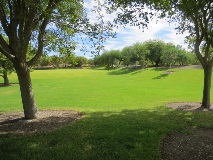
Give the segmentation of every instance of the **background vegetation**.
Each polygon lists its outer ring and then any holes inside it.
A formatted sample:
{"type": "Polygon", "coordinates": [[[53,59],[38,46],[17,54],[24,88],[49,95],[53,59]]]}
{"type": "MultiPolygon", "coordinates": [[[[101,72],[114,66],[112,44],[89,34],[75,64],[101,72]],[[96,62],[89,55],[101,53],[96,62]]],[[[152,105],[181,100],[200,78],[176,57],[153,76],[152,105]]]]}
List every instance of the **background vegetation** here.
{"type": "Polygon", "coordinates": [[[166,43],[161,40],[157,39],[153,39],[155,40],[151,40],[141,43],[135,43],[134,45],[123,48],[121,51],[117,50],[105,51],[102,55],[94,57],[93,64],[97,66],[105,66],[109,69],[118,67],[122,65],[126,66],[130,66],[131,65],[144,67],[151,66],[168,66],[170,67],[174,65],[180,65],[199,64],[199,63],[194,53],[190,52],[189,52],[184,49],[179,45],[175,45],[172,43],[166,43]]]}
{"type": "Polygon", "coordinates": [[[176,65],[180,66],[194,64],[199,64],[199,63],[194,53],[185,50],[179,45],[175,45],[172,43],[166,43],[158,39],[153,39],[155,40],[150,40],[143,43],[137,42],[131,46],[126,47],[121,50],[115,50],[105,51],[100,55],[96,55],[94,58],[90,59],[80,56],[76,56],[74,53],[70,54],[63,54],[49,56],[44,54],[37,63],[34,69],[63,68],[71,67],[94,66],[105,67],[108,69],[118,68],[122,66],[139,66],[143,67],[152,66],[168,66],[170,67],[176,65]]]}

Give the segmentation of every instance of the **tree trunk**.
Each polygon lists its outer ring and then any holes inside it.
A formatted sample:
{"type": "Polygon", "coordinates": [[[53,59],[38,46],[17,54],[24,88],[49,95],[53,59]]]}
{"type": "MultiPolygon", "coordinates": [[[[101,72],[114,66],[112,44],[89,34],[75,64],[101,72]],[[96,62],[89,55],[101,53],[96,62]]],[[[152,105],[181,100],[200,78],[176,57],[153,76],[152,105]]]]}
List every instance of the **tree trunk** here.
{"type": "Polygon", "coordinates": [[[26,63],[20,63],[18,64],[14,64],[17,74],[19,82],[21,95],[23,107],[24,111],[25,119],[35,119],[37,115],[37,109],[33,93],[31,80],[30,75],[30,70],[26,63]]]}
{"type": "Polygon", "coordinates": [[[7,73],[7,71],[4,71],[3,73],[4,85],[9,85],[9,81],[7,73]]]}
{"type": "Polygon", "coordinates": [[[160,63],[160,62],[161,61],[159,57],[155,62],[155,67],[158,67],[160,63]]]}
{"type": "Polygon", "coordinates": [[[212,70],[212,66],[210,65],[206,65],[204,68],[203,66],[204,70],[204,84],[203,93],[202,106],[200,107],[206,108],[210,108],[211,104],[210,99],[210,94],[211,84],[212,70]]]}

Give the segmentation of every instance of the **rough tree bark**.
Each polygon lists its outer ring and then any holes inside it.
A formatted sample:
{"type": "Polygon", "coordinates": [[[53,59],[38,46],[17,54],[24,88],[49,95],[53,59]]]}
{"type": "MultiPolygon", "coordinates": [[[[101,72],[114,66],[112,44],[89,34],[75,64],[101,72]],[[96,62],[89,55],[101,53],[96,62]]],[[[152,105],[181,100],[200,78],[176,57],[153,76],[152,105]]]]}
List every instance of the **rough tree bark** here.
{"type": "Polygon", "coordinates": [[[32,119],[36,118],[37,114],[37,109],[34,97],[31,80],[30,75],[30,68],[26,65],[28,64],[22,63],[18,63],[20,64],[15,64],[15,69],[17,73],[18,78],[20,87],[21,95],[23,106],[24,111],[25,119],[32,119]]]}
{"type": "Polygon", "coordinates": [[[212,66],[213,65],[209,64],[203,67],[204,71],[204,82],[203,91],[202,106],[200,107],[206,108],[210,108],[211,104],[210,97],[211,84],[212,70],[212,66]]]}
{"type": "Polygon", "coordinates": [[[3,29],[8,39],[8,43],[4,38],[2,32],[0,32],[0,52],[8,58],[13,64],[17,74],[19,82],[23,107],[24,111],[25,119],[32,119],[36,118],[37,110],[36,103],[35,103],[30,75],[30,67],[33,66],[42,54],[43,53],[44,41],[45,30],[47,25],[51,19],[51,15],[59,2],[63,0],[50,0],[45,2],[43,6],[40,4],[36,4],[43,1],[22,1],[0,0],[0,25],[3,29]],[[27,56],[28,48],[33,32],[37,32],[37,34],[34,38],[35,42],[37,42],[37,49],[34,56],[29,60],[27,60],[27,56]]]}

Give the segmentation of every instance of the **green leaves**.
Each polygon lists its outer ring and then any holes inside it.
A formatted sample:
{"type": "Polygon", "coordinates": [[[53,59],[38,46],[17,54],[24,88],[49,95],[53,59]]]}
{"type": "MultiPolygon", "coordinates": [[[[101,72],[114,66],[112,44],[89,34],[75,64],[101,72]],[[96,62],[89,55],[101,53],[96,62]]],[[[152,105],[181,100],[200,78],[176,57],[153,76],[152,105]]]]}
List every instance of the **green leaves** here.
{"type": "Polygon", "coordinates": [[[106,51],[101,55],[94,58],[94,65],[103,66],[107,66],[108,68],[119,67],[120,65],[127,66],[132,65],[144,67],[148,66],[150,64],[157,66],[171,66],[175,64],[182,65],[187,65],[190,63],[196,63],[194,55],[184,50],[181,46],[177,45],[177,46],[172,43],[166,43],[161,40],[157,39],[153,39],[155,40],[150,40],[143,43],[136,43],[130,46],[123,48],[121,51],[117,50],[106,51]]]}

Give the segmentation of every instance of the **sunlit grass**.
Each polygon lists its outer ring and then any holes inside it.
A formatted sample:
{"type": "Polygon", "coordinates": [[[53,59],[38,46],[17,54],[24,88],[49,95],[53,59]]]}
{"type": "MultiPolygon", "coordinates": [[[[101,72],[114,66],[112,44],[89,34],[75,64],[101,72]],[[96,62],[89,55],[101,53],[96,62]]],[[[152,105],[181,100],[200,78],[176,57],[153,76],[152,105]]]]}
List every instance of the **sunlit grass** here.
{"type": "MultiPolygon", "coordinates": [[[[124,109],[139,109],[148,108],[150,109],[154,107],[163,105],[166,103],[174,101],[201,101],[202,96],[203,76],[202,70],[195,70],[172,69],[171,74],[165,74],[168,70],[157,70],[150,68],[151,69],[131,70],[121,70],[123,69],[109,71],[103,70],[94,70],[90,69],[74,70],[68,69],[35,71],[31,73],[32,77],[33,87],[38,109],[72,109],[85,112],[96,111],[120,111],[124,109]]],[[[14,86],[0,88],[1,92],[0,93],[0,111],[22,110],[20,95],[18,85],[12,85],[14,86]]],[[[15,83],[17,80],[15,74],[10,76],[10,81],[15,83]]]]}

